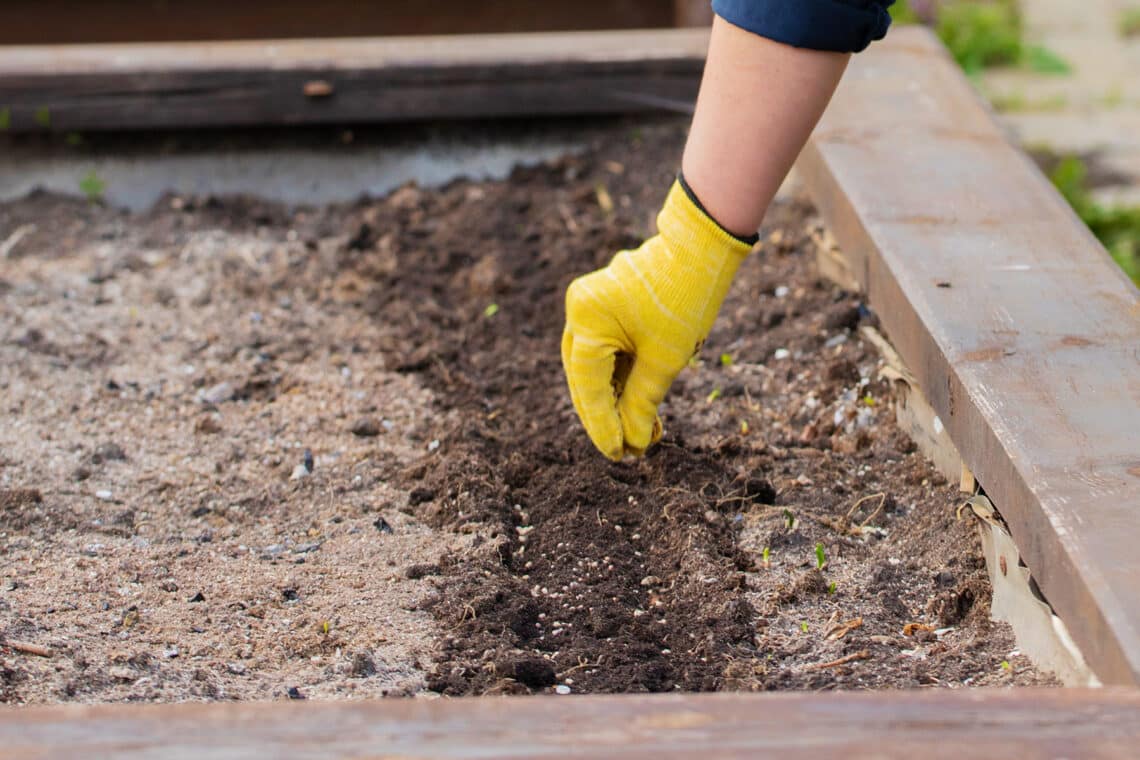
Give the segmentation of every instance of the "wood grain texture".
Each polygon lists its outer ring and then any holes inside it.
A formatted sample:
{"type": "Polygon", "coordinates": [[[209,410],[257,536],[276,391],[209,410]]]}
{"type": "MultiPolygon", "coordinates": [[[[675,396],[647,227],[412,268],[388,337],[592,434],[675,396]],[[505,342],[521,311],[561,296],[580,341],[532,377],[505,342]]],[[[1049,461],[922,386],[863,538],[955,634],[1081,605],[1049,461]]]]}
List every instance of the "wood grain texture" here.
{"type": "Polygon", "coordinates": [[[8,108],[12,131],[124,129],[386,121],[582,113],[615,113],[658,109],[660,103],[692,103],[698,87],[708,40],[708,29],[681,29],[456,36],[63,46],[15,46],[0,48],[0,108],[8,108]]]}
{"type": "Polygon", "coordinates": [[[983,757],[1050,758],[1133,758],[1140,743],[1140,693],[1132,690],[939,690],[916,692],[493,698],[320,703],[191,704],[158,706],[109,705],[0,710],[0,756],[44,760],[162,757],[166,760],[263,757],[279,760],[338,758],[567,758],[596,757],[663,760],[686,758],[825,757],[898,759],[983,757]]]}
{"type": "Polygon", "coordinates": [[[1140,465],[1140,294],[1031,161],[1011,144],[939,43],[925,29],[903,28],[856,60],[799,162],[802,176],[896,348],[915,375],[966,461],[1006,520],[1036,579],[1100,678],[1107,683],[1140,684],[1140,465]]]}
{"type": "Polygon", "coordinates": [[[191,2],[171,2],[167,0],[4,0],[0,5],[0,45],[21,44],[292,38],[363,36],[459,34],[666,27],[673,25],[674,0],[494,0],[418,0],[414,3],[374,2],[367,0],[247,0],[195,0],[191,2]]]}

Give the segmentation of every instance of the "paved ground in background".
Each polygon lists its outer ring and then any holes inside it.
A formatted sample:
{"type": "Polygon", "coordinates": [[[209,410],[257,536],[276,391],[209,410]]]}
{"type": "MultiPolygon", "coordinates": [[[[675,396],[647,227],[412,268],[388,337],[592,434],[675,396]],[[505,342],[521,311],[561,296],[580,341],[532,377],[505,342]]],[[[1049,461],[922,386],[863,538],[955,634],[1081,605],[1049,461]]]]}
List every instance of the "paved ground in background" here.
{"type": "Polygon", "coordinates": [[[1018,69],[988,71],[983,78],[983,90],[1003,112],[1001,117],[1027,148],[1046,147],[1060,153],[1093,154],[1098,174],[1120,175],[1117,183],[1096,189],[1096,196],[1104,202],[1140,204],[1140,35],[1125,39],[1119,32],[1119,16],[1125,8],[1140,6],[1135,0],[1020,0],[1029,42],[1042,45],[1061,56],[1073,67],[1071,75],[1045,75],[1018,69]]]}

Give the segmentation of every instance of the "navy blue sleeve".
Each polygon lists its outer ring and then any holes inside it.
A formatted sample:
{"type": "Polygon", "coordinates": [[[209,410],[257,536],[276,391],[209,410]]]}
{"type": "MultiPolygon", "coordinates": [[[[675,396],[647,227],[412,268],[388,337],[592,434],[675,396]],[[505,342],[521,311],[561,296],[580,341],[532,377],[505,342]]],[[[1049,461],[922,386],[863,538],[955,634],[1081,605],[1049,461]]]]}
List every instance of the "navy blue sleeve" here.
{"type": "Polygon", "coordinates": [[[895,0],[712,0],[713,11],[729,23],[767,38],[797,47],[839,52],[859,52],[873,41],[884,37],[890,24],[890,17],[887,9],[895,0]]]}

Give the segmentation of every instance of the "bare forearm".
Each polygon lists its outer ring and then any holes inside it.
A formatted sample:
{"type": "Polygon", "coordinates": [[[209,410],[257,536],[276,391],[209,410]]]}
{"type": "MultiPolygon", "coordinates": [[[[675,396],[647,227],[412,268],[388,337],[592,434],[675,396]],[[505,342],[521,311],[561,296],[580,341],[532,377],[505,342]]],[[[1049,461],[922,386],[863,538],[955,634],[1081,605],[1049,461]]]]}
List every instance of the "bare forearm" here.
{"type": "Polygon", "coordinates": [[[849,54],[802,49],[780,43],[738,28],[717,17],[714,22],[706,67],[682,164],[684,178],[708,213],[727,230],[742,237],[755,233],[767,208],[828,103],[847,65],[849,54]]]}

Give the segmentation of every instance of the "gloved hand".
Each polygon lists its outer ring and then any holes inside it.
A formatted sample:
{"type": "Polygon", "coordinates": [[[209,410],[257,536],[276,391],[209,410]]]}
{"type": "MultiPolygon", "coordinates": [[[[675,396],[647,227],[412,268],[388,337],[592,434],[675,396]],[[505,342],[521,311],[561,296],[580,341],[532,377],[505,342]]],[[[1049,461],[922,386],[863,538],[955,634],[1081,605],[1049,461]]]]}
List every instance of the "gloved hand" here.
{"type": "Polygon", "coordinates": [[[657,409],[677,374],[684,368],[708,334],[739,266],[752,246],[726,232],[697,205],[678,181],[674,184],[657,219],[659,234],[645,241],[638,249],[619,252],[608,266],[573,280],[566,293],[566,322],[562,342],[562,358],[574,406],[595,446],[608,458],[619,461],[624,455],[640,456],[663,432],[657,409]]]}

